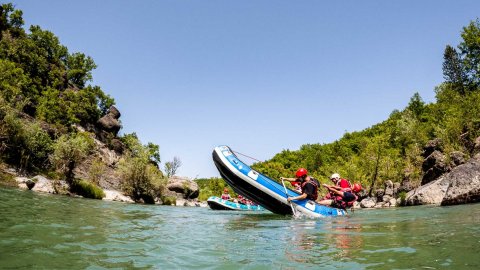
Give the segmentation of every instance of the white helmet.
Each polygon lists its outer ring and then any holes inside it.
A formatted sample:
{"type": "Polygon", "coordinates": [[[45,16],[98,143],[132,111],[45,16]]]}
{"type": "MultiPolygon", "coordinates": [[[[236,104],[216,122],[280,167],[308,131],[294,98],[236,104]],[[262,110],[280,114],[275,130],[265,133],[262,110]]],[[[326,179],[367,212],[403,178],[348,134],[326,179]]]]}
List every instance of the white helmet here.
{"type": "Polygon", "coordinates": [[[333,180],[331,179],[339,180],[340,179],[340,175],[337,173],[335,173],[331,175],[330,179],[333,180]]]}

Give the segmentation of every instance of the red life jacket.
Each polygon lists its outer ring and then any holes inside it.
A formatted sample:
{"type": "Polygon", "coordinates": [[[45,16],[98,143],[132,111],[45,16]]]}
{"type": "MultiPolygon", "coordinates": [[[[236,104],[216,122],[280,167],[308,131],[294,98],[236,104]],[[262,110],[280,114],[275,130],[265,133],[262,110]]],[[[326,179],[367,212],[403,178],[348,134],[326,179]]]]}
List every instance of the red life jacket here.
{"type": "Polygon", "coordinates": [[[342,188],[341,191],[344,192],[348,192],[354,195],[355,197],[355,199],[351,201],[347,202],[344,201],[342,196],[336,196],[333,198],[334,202],[334,206],[335,205],[339,208],[344,209],[351,208],[354,204],[354,202],[358,200],[358,196],[354,193],[352,192],[351,188],[342,188]]]}
{"type": "Polygon", "coordinates": [[[306,194],[308,195],[307,198],[308,199],[315,201],[318,197],[318,180],[311,178],[309,182],[303,182],[301,186],[302,190],[302,194],[304,189],[304,188],[307,183],[311,183],[314,187],[314,191],[313,194],[306,194]]]}

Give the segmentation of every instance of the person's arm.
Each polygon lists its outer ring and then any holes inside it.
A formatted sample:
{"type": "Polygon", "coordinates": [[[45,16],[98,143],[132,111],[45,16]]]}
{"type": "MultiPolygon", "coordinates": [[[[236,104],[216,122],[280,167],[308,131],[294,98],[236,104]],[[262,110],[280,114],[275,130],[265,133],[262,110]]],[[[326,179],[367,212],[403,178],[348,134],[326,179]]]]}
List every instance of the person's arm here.
{"type": "Polygon", "coordinates": [[[343,197],[344,193],[343,195],[343,192],[336,188],[339,188],[335,186],[331,186],[324,184],[322,185],[325,187],[331,192],[338,195],[343,197]]]}
{"type": "Polygon", "coordinates": [[[306,198],[307,198],[307,194],[305,193],[304,193],[299,196],[293,197],[289,197],[288,196],[287,201],[291,202],[289,201],[296,200],[302,200],[306,198]]]}
{"type": "Polygon", "coordinates": [[[280,177],[280,180],[283,181],[287,181],[291,182],[296,181],[296,178],[292,178],[280,177]]]}

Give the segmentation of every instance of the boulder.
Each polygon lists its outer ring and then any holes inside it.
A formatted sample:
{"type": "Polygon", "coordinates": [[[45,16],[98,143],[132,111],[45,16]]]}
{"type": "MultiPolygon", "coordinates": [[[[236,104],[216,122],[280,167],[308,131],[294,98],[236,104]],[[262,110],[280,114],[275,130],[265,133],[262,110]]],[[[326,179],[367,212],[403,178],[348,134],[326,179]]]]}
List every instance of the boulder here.
{"type": "Polygon", "coordinates": [[[121,128],[122,127],[118,119],[121,115],[117,108],[115,106],[111,106],[107,112],[108,113],[97,121],[97,125],[101,130],[106,131],[115,135],[116,136],[121,128]]]}
{"type": "Polygon", "coordinates": [[[360,203],[360,206],[363,208],[372,208],[374,207],[376,203],[376,199],[372,197],[368,197],[370,198],[363,199],[360,203]]]}
{"type": "Polygon", "coordinates": [[[382,199],[385,194],[385,190],[383,189],[377,189],[375,192],[376,197],[376,201],[382,201],[382,199]]]}
{"type": "Polygon", "coordinates": [[[422,165],[422,170],[424,171],[424,175],[422,179],[422,183],[420,184],[424,185],[436,179],[443,174],[449,171],[450,169],[446,162],[446,157],[439,151],[436,150],[430,154],[424,161],[422,165]]]}
{"type": "Polygon", "coordinates": [[[104,190],[105,196],[103,199],[103,200],[108,201],[116,201],[121,202],[134,203],[134,202],[130,197],[126,196],[119,192],[114,190],[104,190]]]}
{"type": "Polygon", "coordinates": [[[25,181],[25,183],[28,189],[31,190],[32,190],[32,189],[35,185],[36,184],[35,181],[31,180],[33,179],[29,179],[25,181]]]}
{"type": "Polygon", "coordinates": [[[385,195],[383,196],[381,201],[384,202],[389,202],[393,197],[389,195],[385,195]]]}
{"type": "Polygon", "coordinates": [[[421,155],[425,158],[426,158],[431,155],[434,151],[442,151],[442,143],[441,139],[436,138],[427,142],[423,149],[423,154],[421,155]]]}
{"type": "Polygon", "coordinates": [[[421,205],[426,204],[447,205],[471,203],[480,201],[480,153],[467,162],[454,168],[453,170],[434,181],[420,187],[407,193],[405,201],[406,205],[421,205]]]}
{"type": "Polygon", "coordinates": [[[444,177],[439,178],[441,179],[436,180],[425,185],[423,185],[411,191],[406,194],[405,203],[407,205],[416,205],[433,204],[440,205],[446,193],[449,186],[448,181],[444,181],[444,177]]]}
{"type": "Polygon", "coordinates": [[[397,202],[398,200],[394,198],[393,198],[389,200],[390,207],[394,207],[397,206],[397,202]]]}
{"type": "Polygon", "coordinates": [[[474,142],[474,146],[473,153],[475,154],[480,153],[480,137],[477,137],[474,142]]]}
{"type": "Polygon", "coordinates": [[[443,205],[452,205],[469,203],[478,202],[480,201],[480,154],[478,154],[468,162],[453,169],[451,173],[445,175],[444,179],[449,182],[450,185],[441,203],[443,205]]]}
{"type": "Polygon", "coordinates": [[[394,192],[394,185],[392,181],[391,180],[387,180],[385,183],[385,190],[384,195],[389,196],[393,196],[394,192]]]}
{"type": "Polygon", "coordinates": [[[394,192],[393,196],[396,196],[399,192],[399,191],[401,184],[397,182],[395,182],[393,188],[393,194],[394,192]]]}
{"type": "Polygon", "coordinates": [[[184,199],[193,199],[198,197],[199,193],[199,188],[196,182],[193,181],[187,178],[178,177],[174,176],[169,179],[167,186],[166,186],[168,190],[178,193],[182,194],[184,199]]]}
{"type": "Polygon", "coordinates": [[[451,162],[451,166],[454,167],[465,163],[465,154],[459,151],[454,151],[450,153],[451,162]]]}

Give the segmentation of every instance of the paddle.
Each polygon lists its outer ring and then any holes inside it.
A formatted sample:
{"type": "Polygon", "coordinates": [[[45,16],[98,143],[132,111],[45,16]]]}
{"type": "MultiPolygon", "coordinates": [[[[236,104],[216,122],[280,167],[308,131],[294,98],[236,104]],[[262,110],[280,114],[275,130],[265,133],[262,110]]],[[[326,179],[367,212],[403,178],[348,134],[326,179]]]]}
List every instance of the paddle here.
{"type": "MultiPolygon", "coordinates": [[[[283,179],[281,179],[285,192],[285,193],[287,197],[287,200],[289,196],[288,195],[286,187],[283,179]]],[[[292,203],[290,202],[288,203],[290,204],[292,211],[293,215],[296,216],[296,213],[292,203]]]]}

